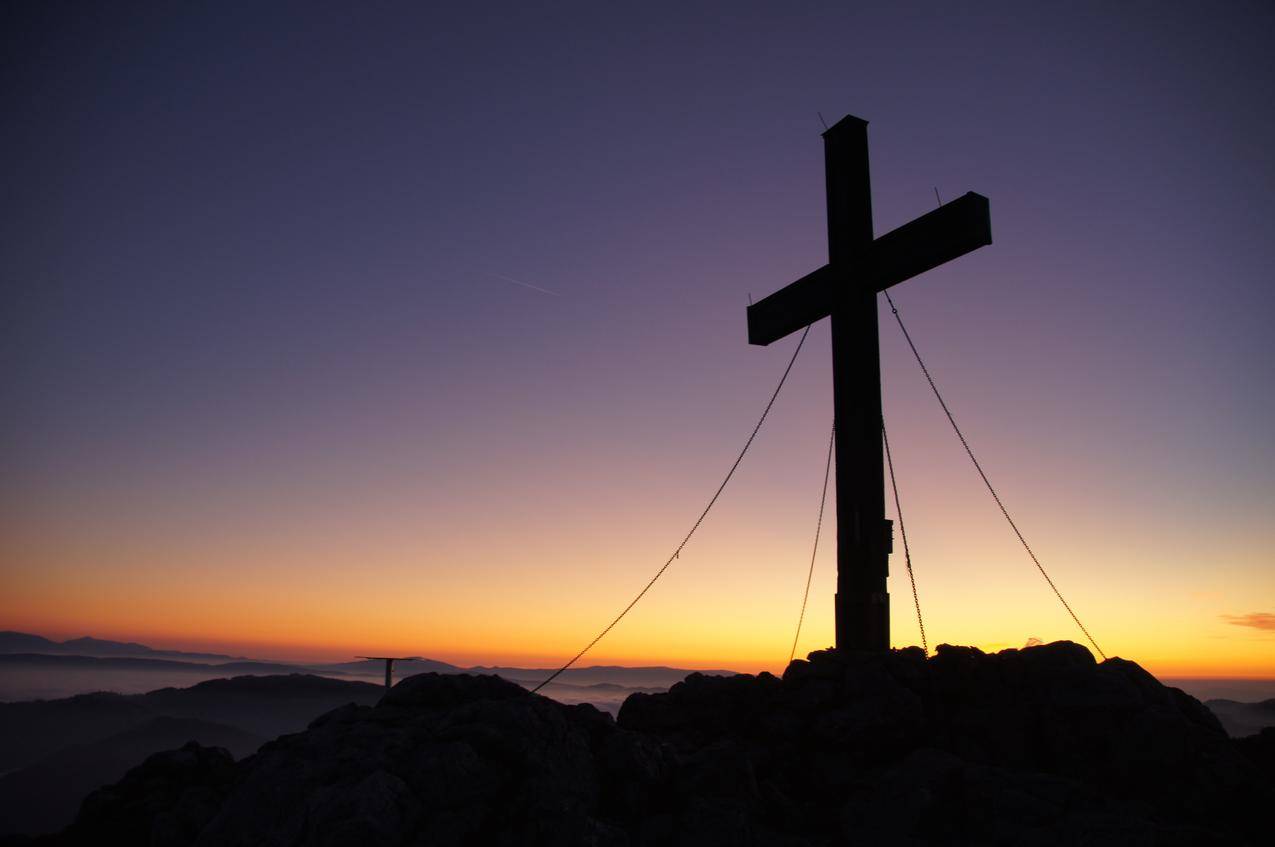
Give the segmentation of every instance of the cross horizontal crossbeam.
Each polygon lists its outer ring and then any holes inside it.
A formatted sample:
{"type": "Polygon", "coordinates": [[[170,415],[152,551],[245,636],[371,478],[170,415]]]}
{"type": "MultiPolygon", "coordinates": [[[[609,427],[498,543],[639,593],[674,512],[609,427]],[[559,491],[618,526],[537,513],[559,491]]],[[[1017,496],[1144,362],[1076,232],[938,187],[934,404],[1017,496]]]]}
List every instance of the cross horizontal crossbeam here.
{"type": "Polygon", "coordinates": [[[837,541],[836,646],[844,650],[886,650],[890,646],[888,568],[892,539],[892,523],[885,518],[877,294],[920,273],[991,243],[989,200],[971,192],[877,239],[873,237],[866,120],[847,116],[823,133],[829,246],[828,264],[747,308],[749,343],[764,346],[825,317],[830,317],[835,443],[837,541]]]}
{"type": "Polygon", "coordinates": [[[970,192],[874,240],[862,257],[856,257],[854,268],[839,268],[828,264],[748,307],[747,318],[750,345],[767,345],[832,313],[841,286],[866,286],[875,294],[921,273],[991,243],[989,199],[974,192],[970,192]]]}

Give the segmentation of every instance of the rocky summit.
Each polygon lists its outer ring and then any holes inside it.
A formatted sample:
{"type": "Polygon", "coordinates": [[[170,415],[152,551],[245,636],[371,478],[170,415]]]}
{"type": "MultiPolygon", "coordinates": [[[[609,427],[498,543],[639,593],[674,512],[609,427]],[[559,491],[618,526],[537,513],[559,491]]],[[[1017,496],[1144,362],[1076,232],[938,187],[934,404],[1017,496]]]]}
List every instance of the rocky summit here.
{"type": "Polygon", "coordinates": [[[1059,643],[987,655],[973,648],[941,646],[931,658],[914,648],[876,654],[817,651],[776,676],[688,677],[665,694],[633,694],[615,720],[590,706],[564,706],[493,676],[423,674],[402,680],[374,706],[346,705],[317,718],[306,731],[281,737],[236,764],[224,750],[193,745],[152,756],[120,782],[89,795],[72,827],[40,843],[163,845],[655,845],[1174,845],[1267,843],[1270,809],[1275,808],[1275,753],[1268,737],[1231,741],[1211,713],[1189,695],[1164,686],[1133,662],[1113,658],[1100,664],[1079,644],[1059,643]]]}

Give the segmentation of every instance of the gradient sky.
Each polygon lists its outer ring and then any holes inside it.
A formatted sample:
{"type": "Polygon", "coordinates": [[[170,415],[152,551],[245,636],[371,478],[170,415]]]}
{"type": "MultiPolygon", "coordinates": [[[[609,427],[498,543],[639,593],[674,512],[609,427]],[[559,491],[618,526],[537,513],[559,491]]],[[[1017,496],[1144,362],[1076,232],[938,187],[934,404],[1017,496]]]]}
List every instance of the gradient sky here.
{"type": "MultiPolygon", "coordinates": [[[[552,664],[572,655],[634,595],[682,537],[738,451],[797,341],[747,346],[744,306],[826,262],[821,128],[849,112],[869,120],[877,234],[972,189],[991,197],[994,244],[892,291],[965,432],[1037,553],[1104,649],[1162,674],[1275,676],[1275,241],[1271,234],[1275,10],[1267,3],[929,4],[329,4],[5,3],[0,260],[4,290],[0,435],[0,628],[299,658],[404,651],[457,662],[552,664]]],[[[817,325],[775,410],[718,507],[664,579],[586,661],[781,669],[791,642],[810,553],[831,410],[827,322],[817,325]]],[[[881,313],[884,402],[930,641],[1018,647],[1029,638],[1081,638],[987,497],[885,310],[881,313]]],[[[832,642],[832,533],[819,554],[801,652],[832,642]]],[[[892,560],[893,643],[918,643],[901,555],[892,560]]]]}

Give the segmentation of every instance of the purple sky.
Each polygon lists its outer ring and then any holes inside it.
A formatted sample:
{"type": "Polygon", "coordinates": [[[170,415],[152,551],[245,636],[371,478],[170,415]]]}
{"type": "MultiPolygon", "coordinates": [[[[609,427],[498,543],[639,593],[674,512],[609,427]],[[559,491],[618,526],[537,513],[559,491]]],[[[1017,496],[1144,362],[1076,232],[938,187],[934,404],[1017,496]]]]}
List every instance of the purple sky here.
{"type": "MultiPolygon", "coordinates": [[[[593,604],[562,635],[567,654],[660,563],[720,478],[791,352],[792,339],[764,349],[746,345],[744,306],[826,261],[820,122],[851,113],[869,120],[877,234],[972,189],[991,198],[994,244],[892,292],[981,458],[1103,632],[1125,632],[1111,595],[1172,610],[1157,625],[1196,615],[1198,639],[1245,634],[1219,616],[1273,612],[1275,238],[1271,234],[1275,12],[1267,3],[1005,4],[872,4],[531,4],[436,9],[432,4],[86,4],[25,2],[4,9],[3,193],[10,213],[0,235],[4,307],[0,498],[8,549],[4,572],[53,629],[68,625],[54,610],[89,606],[39,581],[45,558],[64,562],[60,586],[100,567],[135,589],[171,566],[174,592],[204,571],[175,553],[230,538],[269,539],[223,567],[251,592],[308,576],[280,562],[305,559],[316,526],[447,550],[537,527],[536,563],[587,540],[593,557],[613,544],[635,552],[632,566],[599,575],[593,604]],[[136,553],[139,571],[92,553],[146,535],[161,539],[136,553]]],[[[1006,535],[885,313],[882,325],[884,404],[935,611],[961,637],[962,592],[977,588],[979,552],[965,542],[1006,535]]],[[[826,328],[817,328],[718,533],[771,525],[785,551],[778,631],[795,619],[831,412],[826,328]]],[[[348,547],[347,566],[375,575],[380,546],[348,547]]],[[[1071,631],[1053,618],[1037,632],[1006,625],[1005,643],[1071,631]]],[[[1029,566],[1017,561],[1025,592],[1055,614],[1029,566]]],[[[484,552],[484,576],[501,584],[503,543],[484,552]]],[[[443,580],[454,558],[416,562],[426,581],[443,580]]],[[[420,643],[404,621],[386,643],[420,643]]],[[[137,631],[198,633],[140,621],[137,631]]],[[[548,586],[535,604],[569,601],[548,586]]]]}

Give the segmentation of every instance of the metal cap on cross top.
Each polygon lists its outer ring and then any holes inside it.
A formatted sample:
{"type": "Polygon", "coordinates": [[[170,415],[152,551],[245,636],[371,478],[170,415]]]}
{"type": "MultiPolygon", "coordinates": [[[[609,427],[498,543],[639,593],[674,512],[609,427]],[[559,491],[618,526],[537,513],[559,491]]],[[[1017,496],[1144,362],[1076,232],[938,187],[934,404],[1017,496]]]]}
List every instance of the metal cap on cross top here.
{"type": "Polygon", "coordinates": [[[749,343],[765,346],[824,317],[830,317],[832,340],[837,522],[836,648],[844,650],[889,650],[889,597],[886,589],[892,525],[885,519],[880,370],[876,294],[991,242],[989,199],[972,191],[876,239],[873,235],[866,121],[848,114],[823,133],[829,246],[829,263],[747,308],[749,343]]]}

